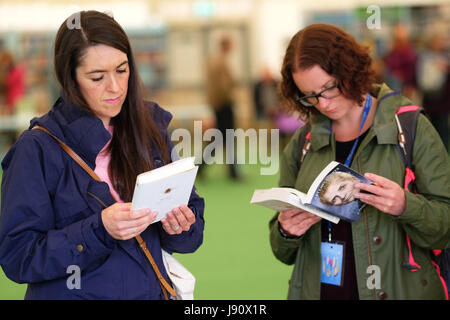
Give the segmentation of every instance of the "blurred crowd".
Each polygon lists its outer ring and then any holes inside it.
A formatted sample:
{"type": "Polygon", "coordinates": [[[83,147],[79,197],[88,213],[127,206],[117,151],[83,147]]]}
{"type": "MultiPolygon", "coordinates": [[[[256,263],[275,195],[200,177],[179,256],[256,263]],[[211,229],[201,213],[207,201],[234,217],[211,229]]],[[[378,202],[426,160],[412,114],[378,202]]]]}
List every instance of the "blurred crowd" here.
{"type": "Polygon", "coordinates": [[[25,69],[23,65],[15,62],[12,54],[0,47],[0,115],[9,115],[15,112],[18,101],[22,98],[25,93],[25,69]]]}
{"type": "Polygon", "coordinates": [[[386,56],[382,58],[383,72],[379,76],[381,81],[388,83],[391,87],[400,89],[414,102],[423,106],[431,121],[439,133],[445,145],[448,147],[449,137],[449,117],[450,105],[449,101],[450,95],[450,83],[449,79],[450,57],[449,45],[445,41],[446,35],[436,32],[432,34],[424,42],[422,47],[416,47],[412,44],[407,28],[403,25],[397,25],[394,30],[394,39],[392,47],[386,56]]]}
{"type": "MultiPolygon", "coordinates": [[[[385,82],[390,87],[396,90],[401,90],[413,103],[423,107],[426,114],[439,133],[445,146],[449,149],[450,81],[449,77],[450,63],[450,45],[448,39],[448,34],[437,32],[433,33],[419,44],[413,44],[408,29],[405,25],[399,24],[393,28],[393,36],[390,47],[385,54],[380,56],[376,54],[377,49],[373,43],[368,43],[372,53],[373,67],[376,73],[378,82],[385,82]]],[[[299,127],[303,124],[296,115],[286,114],[280,106],[276,96],[277,82],[274,77],[268,70],[264,69],[262,77],[254,86],[254,98],[256,119],[262,119],[267,118],[272,119],[274,126],[280,129],[281,136],[289,136],[299,127]]]]}
{"type": "MultiPolygon", "coordinates": [[[[398,25],[393,28],[392,38],[388,49],[381,55],[376,53],[379,51],[374,43],[367,43],[371,48],[374,68],[379,82],[386,82],[391,88],[402,91],[416,104],[423,106],[431,121],[438,131],[445,145],[449,148],[449,113],[450,83],[449,79],[450,57],[448,34],[435,32],[418,43],[412,41],[407,27],[403,25],[398,25]]],[[[252,97],[254,126],[260,127],[274,127],[280,129],[281,147],[286,143],[292,133],[304,124],[297,114],[289,114],[285,112],[280,104],[277,91],[279,74],[264,65],[258,80],[246,84],[252,97]]],[[[14,60],[13,55],[0,45],[0,116],[14,115],[21,100],[33,88],[27,88],[27,81],[26,64],[14,60]]],[[[219,107],[211,105],[212,109],[217,117],[216,121],[222,128],[235,126],[232,118],[237,115],[231,111],[236,103],[232,101],[226,95],[219,107]]],[[[233,83],[232,79],[233,75],[225,68],[226,59],[222,53],[221,70],[218,75],[207,77],[204,92],[211,92],[210,86],[213,79],[228,77],[224,83],[233,83]]],[[[233,167],[230,175],[236,176],[233,167]]],[[[226,86],[225,91],[232,90],[226,86]]],[[[213,104],[209,98],[208,104],[213,104]]],[[[215,91],[217,97],[217,87],[215,91]]]]}

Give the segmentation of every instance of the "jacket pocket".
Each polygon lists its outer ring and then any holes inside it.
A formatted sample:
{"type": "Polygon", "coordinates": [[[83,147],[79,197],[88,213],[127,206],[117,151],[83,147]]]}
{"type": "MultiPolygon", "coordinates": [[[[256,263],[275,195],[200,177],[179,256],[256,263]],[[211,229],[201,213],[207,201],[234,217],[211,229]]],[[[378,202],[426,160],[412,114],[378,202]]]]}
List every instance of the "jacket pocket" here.
{"type": "Polygon", "coordinates": [[[129,298],[125,294],[124,287],[128,280],[124,278],[124,269],[128,264],[123,262],[130,258],[117,246],[108,257],[99,265],[83,270],[80,280],[80,290],[74,289],[69,292],[78,299],[101,300],[108,300],[112,299],[116,300],[129,298]]]}
{"type": "Polygon", "coordinates": [[[301,298],[301,294],[303,285],[303,274],[305,257],[304,246],[302,243],[298,248],[297,252],[295,264],[292,273],[290,281],[289,279],[289,283],[288,300],[296,300],[301,298]]]}

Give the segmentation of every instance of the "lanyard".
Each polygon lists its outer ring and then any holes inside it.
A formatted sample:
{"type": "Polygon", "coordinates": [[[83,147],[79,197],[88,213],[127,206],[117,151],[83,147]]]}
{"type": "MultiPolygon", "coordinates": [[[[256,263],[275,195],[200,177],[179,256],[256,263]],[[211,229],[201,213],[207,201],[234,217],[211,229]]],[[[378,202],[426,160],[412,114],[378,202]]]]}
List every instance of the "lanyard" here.
{"type": "Polygon", "coordinates": [[[357,137],[349,154],[345,162],[346,166],[350,167],[351,161],[353,157],[356,147],[358,143],[361,132],[365,122],[369,113],[372,102],[372,98],[370,94],[366,94],[366,100],[363,112],[363,114],[360,129],[357,137]]]}
{"type": "MultiPolygon", "coordinates": [[[[350,167],[351,162],[358,143],[361,132],[370,110],[372,102],[372,98],[370,94],[369,93],[366,95],[366,99],[365,103],[362,117],[361,124],[358,135],[348,156],[346,159],[345,164],[346,166],[350,167]]],[[[332,230],[331,222],[328,222],[328,241],[331,242],[331,228],[332,230]]],[[[331,129],[331,123],[330,125],[330,131],[331,129]]]]}

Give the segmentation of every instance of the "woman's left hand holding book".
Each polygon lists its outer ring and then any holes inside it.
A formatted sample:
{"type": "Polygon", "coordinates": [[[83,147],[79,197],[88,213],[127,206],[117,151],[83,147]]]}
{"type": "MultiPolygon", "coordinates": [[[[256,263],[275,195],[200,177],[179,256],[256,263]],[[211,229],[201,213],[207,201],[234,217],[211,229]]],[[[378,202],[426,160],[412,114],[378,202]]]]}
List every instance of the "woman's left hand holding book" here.
{"type": "Polygon", "coordinates": [[[162,226],[167,233],[171,235],[175,234],[179,234],[190,229],[191,225],[195,223],[196,219],[194,214],[190,208],[185,205],[181,205],[168,213],[166,217],[161,220],[162,226]]]}
{"type": "Polygon", "coordinates": [[[295,236],[299,237],[308,231],[310,227],[323,219],[311,213],[304,211],[300,209],[288,209],[290,210],[281,211],[278,217],[279,224],[283,231],[285,233],[290,236],[295,236]]]}

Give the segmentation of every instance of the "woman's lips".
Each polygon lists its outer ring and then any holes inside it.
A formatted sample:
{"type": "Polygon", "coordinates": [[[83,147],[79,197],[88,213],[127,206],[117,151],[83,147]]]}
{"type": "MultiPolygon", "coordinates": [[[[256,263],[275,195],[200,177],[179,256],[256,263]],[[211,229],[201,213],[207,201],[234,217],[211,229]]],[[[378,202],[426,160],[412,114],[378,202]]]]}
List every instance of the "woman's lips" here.
{"type": "Polygon", "coordinates": [[[118,98],[108,99],[104,100],[108,103],[112,103],[110,104],[117,103],[120,99],[120,97],[116,97],[118,98]]]}
{"type": "Polygon", "coordinates": [[[332,114],[330,113],[335,113],[337,111],[337,107],[333,108],[332,108],[326,111],[327,113],[332,114]]]}

